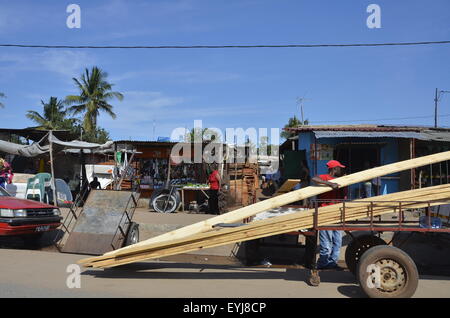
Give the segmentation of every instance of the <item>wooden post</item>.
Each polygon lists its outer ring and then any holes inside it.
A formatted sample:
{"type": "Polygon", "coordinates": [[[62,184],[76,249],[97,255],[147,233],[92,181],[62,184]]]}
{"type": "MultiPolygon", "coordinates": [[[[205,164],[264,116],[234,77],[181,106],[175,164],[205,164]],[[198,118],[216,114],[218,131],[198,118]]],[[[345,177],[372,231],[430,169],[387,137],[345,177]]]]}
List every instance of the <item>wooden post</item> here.
{"type": "MultiPolygon", "coordinates": [[[[416,169],[414,168],[413,167],[410,171],[410,175],[411,189],[415,189],[415,183],[416,173],[416,169]]],[[[416,158],[415,157],[415,140],[416,139],[412,138],[410,140],[410,159],[416,158]]]]}
{"type": "Polygon", "coordinates": [[[55,178],[54,170],[53,155],[53,144],[52,139],[53,135],[51,130],[49,133],[49,146],[50,160],[51,174],[52,176],[51,181],[51,185],[53,196],[54,206],[58,206],[57,195],[56,191],[55,178]]]}

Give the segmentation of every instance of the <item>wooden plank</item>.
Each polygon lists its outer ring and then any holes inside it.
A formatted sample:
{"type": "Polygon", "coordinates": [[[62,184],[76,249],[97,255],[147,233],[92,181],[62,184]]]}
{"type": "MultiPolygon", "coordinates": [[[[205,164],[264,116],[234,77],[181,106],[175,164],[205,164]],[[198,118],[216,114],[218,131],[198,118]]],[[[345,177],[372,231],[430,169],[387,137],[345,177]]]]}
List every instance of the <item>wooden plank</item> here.
{"type": "MultiPolygon", "coordinates": [[[[207,248],[269,236],[280,234],[306,228],[311,228],[313,223],[313,212],[308,214],[292,219],[292,215],[287,215],[285,219],[290,221],[290,223],[278,224],[278,227],[274,228],[275,223],[280,223],[280,220],[270,220],[258,221],[258,223],[248,227],[244,226],[236,229],[228,229],[212,232],[199,234],[194,236],[188,240],[178,240],[171,242],[167,242],[163,248],[157,246],[152,250],[142,250],[137,253],[115,257],[115,258],[102,260],[89,264],[94,267],[112,267],[130,263],[141,260],[166,256],[189,252],[201,249],[207,248]]],[[[438,195],[434,193],[422,197],[427,199],[421,203],[405,202],[405,206],[420,208],[441,204],[441,202],[425,202],[432,198],[437,199],[450,199],[449,195],[450,185],[438,195]]],[[[392,212],[392,207],[396,206],[396,203],[391,202],[391,209],[385,207],[374,211],[374,216],[392,212]]],[[[319,226],[333,224],[336,220],[332,218],[328,220],[325,219],[319,222],[319,226]]],[[[354,214],[346,220],[352,220],[360,218],[362,214],[354,214]]],[[[335,210],[337,207],[330,206],[325,208],[330,211],[335,210]]],[[[320,213],[326,209],[320,208],[320,213]]],[[[408,198],[408,196],[403,196],[403,198],[408,198]]]]}
{"type": "MultiPolygon", "coordinates": [[[[309,210],[270,219],[254,222],[247,226],[231,229],[223,229],[194,235],[188,238],[176,240],[159,244],[155,243],[143,248],[136,248],[132,251],[123,251],[120,255],[99,257],[81,260],[81,264],[100,267],[131,262],[148,258],[152,258],[156,255],[175,255],[172,253],[184,253],[198,249],[206,248],[241,241],[299,230],[301,227],[308,228],[312,227],[314,210],[309,210]]],[[[373,205],[373,212],[375,216],[384,213],[390,213],[398,206],[398,202],[384,202],[395,200],[403,200],[403,207],[415,208],[426,207],[429,203],[416,203],[410,201],[427,201],[435,200],[431,205],[443,204],[437,200],[450,199],[450,185],[443,185],[433,187],[407,191],[376,197],[346,203],[346,220],[350,220],[367,217],[369,212],[368,208],[369,202],[384,200],[373,205]]],[[[330,206],[319,208],[319,225],[339,223],[341,216],[340,209],[344,204],[337,204],[330,206]]]]}
{"type": "MultiPolygon", "coordinates": [[[[312,186],[297,190],[269,199],[217,216],[149,239],[127,247],[110,252],[104,255],[112,255],[133,247],[139,247],[154,243],[186,237],[195,234],[211,230],[215,224],[224,223],[235,223],[264,211],[282,206],[330,191],[332,189],[327,186],[312,186]]],[[[377,177],[415,168],[426,165],[448,160],[450,160],[450,151],[420,157],[366,170],[338,178],[332,181],[337,183],[342,187],[372,179],[377,177]]]]}
{"type": "Polygon", "coordinates": [[[301,180],[299,179],[287,179],[283,184],[277,191],[274,195],[278,195],[291,191],[293,187],[299,183],[300,183],[301,180]]]}

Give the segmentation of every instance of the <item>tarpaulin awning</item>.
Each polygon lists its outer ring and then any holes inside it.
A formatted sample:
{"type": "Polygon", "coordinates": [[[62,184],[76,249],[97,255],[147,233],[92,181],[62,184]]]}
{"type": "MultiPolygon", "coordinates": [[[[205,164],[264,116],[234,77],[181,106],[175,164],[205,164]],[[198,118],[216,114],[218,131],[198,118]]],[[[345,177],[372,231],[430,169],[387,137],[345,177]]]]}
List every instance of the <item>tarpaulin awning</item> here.
{"type": "Polygon", "coordinates": [[[53,134],[48,134],[40,140],[30,145],[22,145],[5,141],[0,141],[0,151],[15,155],[18,155],[26,157],[34,157],[50,152],[50,143],[52,143],[54,153],[64,150],[71,149],[78,149],[76,150],[84,149],[92,151],[103,151],[107,150],[112,149],[113,141],[108,141],[107,143],[103,144],[90,143],[76,140],[67,142],[68,141],[62,141],[56,138],[53,134]]]}

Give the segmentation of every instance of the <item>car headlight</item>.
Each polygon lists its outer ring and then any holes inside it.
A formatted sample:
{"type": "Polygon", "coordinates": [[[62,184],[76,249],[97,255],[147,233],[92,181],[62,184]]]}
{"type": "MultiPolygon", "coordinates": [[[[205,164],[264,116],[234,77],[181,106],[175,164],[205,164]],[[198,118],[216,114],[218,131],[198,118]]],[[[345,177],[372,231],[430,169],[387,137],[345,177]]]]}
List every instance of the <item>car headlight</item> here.
{"type": "Polygon", "coordinates": [[[14,217],[14,211],[10,209],[0,209],[0,216],[3,217],[14,217]]]}
{"type": "Polygon", "coordinates": [[[14,216],[17,217],[26,217],[27,215],[27,214],[26,210],[22,210],[21,209],[17,210],[13,210],[14,212],[14,216]]]}
{"type": "Polygon", "coordinates": [[[53,208],[53,214],[56,216],[60,216],[61,214],[60,210],[55,208],[54,210],[53,208]]]}

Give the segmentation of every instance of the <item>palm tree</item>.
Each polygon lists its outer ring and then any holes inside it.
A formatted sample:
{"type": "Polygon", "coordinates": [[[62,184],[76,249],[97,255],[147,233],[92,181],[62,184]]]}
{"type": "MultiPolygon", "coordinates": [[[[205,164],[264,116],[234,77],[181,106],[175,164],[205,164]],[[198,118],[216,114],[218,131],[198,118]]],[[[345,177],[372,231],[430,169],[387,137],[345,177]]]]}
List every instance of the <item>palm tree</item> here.
{"type": "MultiPolygon", "coordinates": [[[[0,98],[6,98],[6,95],[5,94],[0,92],[0,98]]],[[[3,108],[4,106],[4,104],[0,102],[0,107],[3,108]]]]}
{"type": "Polygon", "coordinates": [[[220,134],[216,130],[208,128],[203,128],[195,127],[197,128],[193,128],[186,134],[185,139],[186,142],[193,142],[197,140],[204,141],[220,141],[220,134]]]}
{"type": "Polygon", "coordinates": [[[51,97],[47,103],[41,100],[41,103],[43,107],[43,114],[30,110],[27,112],[26,117],[38,124],[38,129],[51,130],[57,130],[61,129],[69,130],[73,130],[77,120],[72,118],[70,119],[66,118],[66,112],[64,108],[64,102],[56,97],[51,97]]]}
{"type": "MultiPolygon", "coordinates": [[[[302,122],[302,120],[300,120],[294,115],[293,117],[289,118],[288,124],[285,125],[284,128],[295,128],[304,125],[308,125],[309,123],[309,121],[307,119],[302,122]]],[[[280,135],[281,137],[287,139],[296,135],[296,134],[290,131],[284,130],[280,133],[280,135]]]]}
{"type": "Polygon", "coordinates": [[[107,112],[114,120],[117,116],[113,111],[113,106],[107,102],[113,99],[118,99],[120,102],[123,98],[123,94],[111,90],[113,85],[107,82],[107,73],[97,67],[93,67],[90,71],[86,68],[80,79],[72,78],[79,90],[79,95],[70,95],[66,97],[65,103],[72,106],[68,109],[73,115],[84,114],[83,121],[83,127],[86,133],[93,133],[95,134],[97,126],[97,119],[101,111],[107,112]]]}

